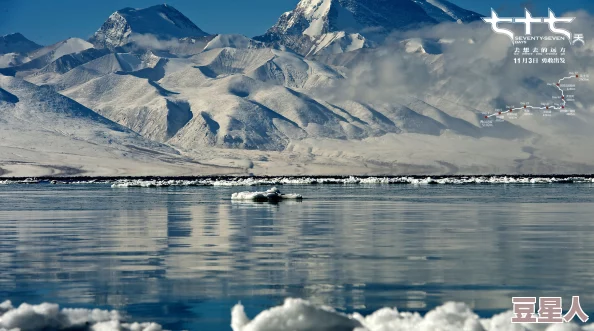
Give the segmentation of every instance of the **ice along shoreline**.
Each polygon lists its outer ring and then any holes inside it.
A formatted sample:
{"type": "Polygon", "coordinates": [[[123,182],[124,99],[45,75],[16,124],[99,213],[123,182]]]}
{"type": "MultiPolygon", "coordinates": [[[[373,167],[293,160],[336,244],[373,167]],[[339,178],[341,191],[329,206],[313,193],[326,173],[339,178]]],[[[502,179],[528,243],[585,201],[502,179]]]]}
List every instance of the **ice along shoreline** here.
{"type": "Polygon", "coordinates": [[[594,183],[594,175],[479,175],[477,176],[273,176],[264,176],[242,177],[230,176],[178,177],[52,177],[7,178],[0,179],[0,184],[99,184],[110,185],[115,188],[144,187],[195,186],[254,186],[285,185],[321,185],[336,184],[340,185],[377,184],[441,185],[481,184],[543,184],[566,183],[594,183]]]}

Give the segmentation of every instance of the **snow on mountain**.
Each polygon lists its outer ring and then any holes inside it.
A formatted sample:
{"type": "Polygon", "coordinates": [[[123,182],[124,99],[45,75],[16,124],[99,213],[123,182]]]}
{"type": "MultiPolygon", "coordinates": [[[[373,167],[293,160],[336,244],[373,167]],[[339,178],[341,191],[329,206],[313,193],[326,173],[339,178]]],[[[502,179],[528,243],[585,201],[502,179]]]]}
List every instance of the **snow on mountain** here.
{"type": "Polygon", "coordinates": [[[362,1],[348,0],[302,0],[293,11],[283,14],[275,26],[268,31],[267,35],[303,34],[311,36],[316,36],[331,32],[344,31],[350,33],[358,33],[366,29],[384,29],[388,31],[409,26],[413,24],[435,23],[435,20],[428,16],[425,11],[411,1],[391,1],[369,0],[362,1]]]}
{"type": "Polygon", "coordinates": [[[169,5],[164,4],[142,9],[127,8],[114,12],[90,40],[96,47],[113,49],[119,46],[123,46],[127,44],[135,37],[146,35],[152,36],[158,41],[167,41],[173,39],[177,39],[191,37],[201,37],[209,35],[200,29],[189,19],[173,7],[169,5]]]}
{"type": "MultiPolygon", "coordinates": [[[[274,125],[292,127],[294,131],[300,131],[299,125],[307,126],[311,120],[303,120],[312,116],[311,112],[325,111],[331,119],[337,116],[306,96],[280,86],[273,85],[242,75],[241,71],[253,72],[266,65],[266,59],[255,65],[249,63],[250,56],[242,57],[236,62],[221,53],[240,51],[255,52],[259,50],[222,49],[216,55],[207,53],[197,61],[212,60],[204,66],[197,66],[192,63],[183,64],[172,61],[162,65],[166,76],[158,83],[140,76],[138,72],[112,73],[91,79],[82,84],[78,81],[62,93],[95,110],[99,113],[151,139],[164,142],[175,135],[178,142],[185,147],[202,146],[191,143],[198,136],[206,137],[207,133],[199,126],[205,123],[216,123],[219,138],[201,142],[208,146],[217,146],[237,148],[281,150],[288,140],[277,129],[274,125]],[[287,116],[300,124],[283,123],[273,125],[273,119],[287,116]],[[251,92],[263,97],[248,101],[251,92]],[[257,90],[270,90],[270,94],[256,93],[257,90]],[[286,115],[293,110],[301,115],[286,115]],[[293,100],[278,103],[280,99],[293,100]],[[237,131],[237,123],[242,123],[237,131]]],[[[97,60],[73,70],[63,76],[62,84],[67,84],[65,79],[79,79],[81,70],[97,60]]],[[[306,80],[307,72],[323,72],[323,68],[316,69],[301,61],[302,72],[292,70],[306,80]]],[[[332,130],[325,121],[316,124],[315,132],[342,130],[339,126],[332,130]]],[[[277,73],[282,75],[283,61],[290,61],[295,59],[274,59],[275,55],[268,50],[271,61],[278,60],[277,73]]],[[[313,80],[320,80],[315,74],[313,80]]],[[[344,137],[343,132],[337,136],[344,137]]],[[[56,87],[62,86],[57,82],[56,87]]]]}
{"type": "MultiPolygon", "coordinates": [[[[50,70],[46,72],[45,68],[32,75],[25,78],[28,81],[38,85],[49,85],[58,90],[63,90],[80,85],[94,79],[99,78],[111,73],[122,72],[131,72],[153,67],[157,64],[160,58],[155,56],[150,52],[142,54],[124,53],[111,53],[107,52],[107,54],[88,62],[78,66],[62,74],[50,70]]],[[[100,55],[106,53],[103,49],[95,54],[100,55]]]]}
{"type": "Polygon", "coordinates": [[[136,133],[99,115],[93,111],[70,99],[54,92],[50,88],[39,87],[17,78],[0,75],[0,139],[2,143],[0,147],[0,167],[8,173],[25,171],[30,174],[55,175],[63,174],[68,175],[81,174],[87,171],[97,174],[115,174],[119,171],[128,172],[135,168],[141,172],[150,172],[154,171],[168,173],[175,168],[182,169],[171,162],[185,162],[175,150],[167,146],[147,140],[136,133]]]}
{"type": "MultiPolygon", "coordinates": [[[[495,128],[481,128],[482,112],[519,100],[541,100],[545,82],[510,87],[480,78],[480,72],[456,67],[456,57],[450,50],[469,47],[466,53],[487,57],[492,48],[482,48],[466,36],[450,40],[420,35],[409,39],[390,38],[390,44],[378,44],[387,31],[440,22],[471,22],[479,16],[441,0],[302,0],[294,11],[283,14],[278,24],[262,37],[251,39],[241,35],[207,35],[173,8],[164,5],[143,9],[125,9],[114,13],[91,40],[98,48],[79,40],[70,40],[23,54],[7,53],[0,58],[29,83],[48,86],[40,89],[14,78],[4,78],[0,91],[0,109],[9,115],[0,117],[0,127],[8,122],[10,136],[0,131],[0,174],[7,169],[5,155],[5,145],[29,149],[29,160],[42,160],[33,156],[45,129],[52,145],[42,153],[54,162],[77,162],[73,156],[57,157],[65,154],[87,159],[85,169],[96,163],[113,170],[107,162],[127,162],[127,169],[161,153],[168,155],[149,162],[167,164],[177,150],[198,159],[233,167],[239,164],[252,164],[251,172],[262,174],[294,173],[331,174],[547,172],[551,168],[583,173],[594,171],[594,162],[585,139],[564,138],[578,132],[589,134],[594,115],[556,118],[554,123],[542,117],[497,123],[495,128]],[[71,115],[50,115],[61,109],[76,109],[128,131],[129,144],[99,121],[69,122],[71,115]],[[36,93],[27,93],[16,82],[36,93]],[[28,124],[23,122],[26,117],[34,120],[28,124]]],[[[464,25],[452,24],[452,28],[467,29],[464,25]]]]}
{"type": "Polygon", "coordinates": [[[45,47],[28,54],[33,59],[39,58],[45,56],[49,56],[52,62],[63,56],[69,54],[76,53],[92,48],[93,46],[92,44],[84,40],[77,38],[70,38],[65,40],[49,46],[45,47]]]}
{"type": "MultiPolygon", "coordinates": [[[[475,115],[468,120],[455,117],[419,100],[403,100],[389,104],[377,104],[344,100],[335,104],[315,97],[311,91],[332,86],[345,78],[344,69],[305,58],[295,53],[268,48],[243,36],[220,35],[212,38],[204,51],[189,58],[163,58],[149,51],[142,53],[110,53],[63,73],[55,71],[29,76],[28,80],[40,85],[45,84],[116,122],[129,128],[149,139],[169,144],[185,150],[195,150],[207,147],[276,151],[281,151],[297,141],[313,139],[361,140],[385,135],[410,133],[439,136],[448,131],[471,137],[481,137],[475,115]]],[[[409,44],[429,48],[429,41],[408,40],[409,44]]],[[[350,53],[344,53],[343,57],[350,57],[350,53]]],[[[412,47],[404,43],[403,48],[412,47]]]]}
{"type": "Polygon", "coordinates": [[[8,68],[12,67],[17,66],[29,60],[25,55],[18,53],[9,53],[5,54],[1,54],[0,57],[0,68],[8,68]]]}
{"type": "Polygon", "coordinates": [[[392,31],[412,28],[444,22],[469,22],[480,19],[480,15],[460,8],[444,0],[408,0],[396,1],[374,0],[301,0],[295,9],[282,15],[274,26],[268,30],[266,34],[255,39],[266,42],[283,44],[305,55],[314,55],[320,53],[325,47],[327,52],[341,53],[369,46],[370,43],[392,31]],[[309,36],[310,38],[297,38],[293,36],[309,36]]]}
{"type": "Polygon", "coordinates": [[[18,53],[23,54],[31,52],[43,47],[29,40],[19,33],[7,34],[9,35],[0,36],[0,54],[18,53]]]}
{"type": "Polygon", "coordinates": [[[283,48],[291,50],[301,55],[308,57],[323,55],[337,54],[354,51],[359,49],[375,47],[377,43],[366,38],[358,33],[347,33],[343,31],[333,32],[315,36],[303,35],[284,35],[274,42],[265,42],[270,47],[282,49],[283,48]]]}
{"type": "Polygon", "coordinates": [[[368,41],[360,33],[354,33],[348,34],[343,31],[323,34],[312,39],[312,47],[304,54],[307,56],[320,55],[326,53],[334,54],[348,52],[368,47],[371,47],[372,43],[368,41]]]}
{"type": "Polygon", "coordinates": [[[437,23],[420,6],[411,0],[401,1],[366,0],[361,1],[351,0],[301,0],[293,11],[283,14],[275,26],[268,30],[267,35],[271,36],[288,34],[293,35],[305,34],[312,36],[316,36],[331,32],[344,31],[348,33],[360,33],[367,29],[390,31],[396,29],[400,29],[416,25],[437,23]]]}
{"type": "Polygon", "coordinates": [[[393,30],[408,28],[445,21],[459,21],[468,22],[480,19],[480,15],[460,8],[444,0],[406,0],[396,1],[374,0],[301,0],[294,11],[283,14],[275,26],[269,30],[267,34],[303,34],[314,36],[331,32],[344,31],[350,33],[367,33],[381,30],[389,32],[393,30]]]}
{"type": "Polygon", "coordinates": [[[19,119],[28,120],[32,123],[40,125],[51,131],[60,132],[67,135],[76,135],[77,138],[105,145],[109,140],[113,143],[119,142],[119,144],[136,142],[142,146],[160,148],[171,151],[165,146],[147,143],[139,136],[130,130],[99,115],[90,109],[85,107],[74,101],[47,88],[34,85],[18,78],[4,76],[0,76],[0,85],[5,94],[13,97],[3,98],[4,103],[2,109],[5,115],[19,119]],[[85,128],[89,130],[77,132],[79,128],[85,128]]]}
{"type": "Polygon", "coordinates": [[[108,54],[107,50],[99,50],[94,48],[90,48],[80,52],[67,54],[57,59],[41,69],[36,73],[49,73],[49,72],[62,74],[67,72],[81,65],[89,62],[95,59],[99,58],[108,54]]]}
{"type": "Polygon", "coordinates": [[[209,50],[187,59],[161,59],[149,64],[132,54],[110,54],[80,66],[46,83],[70,97],[113,121],[132,129],[147,138],[189,150],[205,147],[269,150],[282,151],[292,141],[306,138],[359,139],[391,133],[408,132],[438,135],[448,127],[403,105],[373,105],[354,102],[344,102],[336,105],[311,97],[308,91],[317,87],[326,87],[345,77],[334,68],[305,58],[294,53],[265,48],[232,48],[226,47],[209,50]]]}
{"type": "Polygon", "coordinates": [[[219,34],[214,37],[204,48],[203,51],[206,51],[219,48],[224,48],[251,49],[263,48],[266,46],[262,43],[241,35],[219,34]]]}
{"type": "Polygon", "coordinates": [[[18,76],[23,76],[33,73],[37,70],[42,68],[62,57],[66,55],[77,53],[90,49],[94,46],[88,42],[78,38],[71,38],[49,46],[44,47],[27,54],[28,60],[17,66],[10,68],[18,72],[18,76]]]}
{"type": "Polygon", "coordinates": [[[249,49],[221,48],[199,54],[191,58],[192,62],[208,76],[215,78],[221,76],[241,73],[261,81],[289,87],[310,89],[316,86],[330,84],[334,80],[343,78],[342,74],[335,69],[320,63],[308,60],[297,54],[268,48],[262,49],[249,49]]]}
{"type": "Polygon", "coordinates": [[[183,95],[187,97],[192,109],[200,112],[169,143],[188,149],[195,149],[203,144],[231,148],[270,150],[282,151],[292,139],[299,139],[309,136],[343,139],[347,138],[342,119],[326,107],[308,96],[281,86],[270,85],[243,75],[234,75],[207,81],[197,91],[183,95]]]}
{"type": "Polygon", "coordinates": [[[149,139],[157,141],[164,142],[172,136],[192,118],[192,114],[187,103],[173,98],[174,94],[169,92],[148,80],[130,75],[112,73],[64,91],[63,94],[68,96],[108,118],[129,128],[149,139]]]}
{"type": "Polygon", "coordinates": [[[177,39],[171,39],[167,41],[158,40],[157,38],[151,35],[136,35],[131,38],[131,43],[120,48],[124,50],[133,51],[148,49],[160,56],[167,57],[188,57],[202,52],[206,46],[215,36],[210,35],[202,37],[188,37],[177,39]]]}
{"type": "Polygon", "coordinates": [[[26,53],[32,52],[43,47],[27,39],[21,33],[15,33],[2,36],[0,36],[0,68],[6,68],[20,65],[21,64],[30,60],[26,53]]]}

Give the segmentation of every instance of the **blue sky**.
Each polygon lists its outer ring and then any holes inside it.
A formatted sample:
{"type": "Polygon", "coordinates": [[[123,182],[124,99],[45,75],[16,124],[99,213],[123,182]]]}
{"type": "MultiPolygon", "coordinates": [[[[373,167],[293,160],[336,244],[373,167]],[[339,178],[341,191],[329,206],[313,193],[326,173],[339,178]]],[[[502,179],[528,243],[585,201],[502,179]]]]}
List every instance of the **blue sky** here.
{"type": "MultiPolygon", "coordinates": [[[[281,13],[293,9],[299,0],[137,0],[0,0],[0,35],[15,32],[20,32],[33,41],[43,44],[50,44],[71,37],[88,38],[105,20],[112,12],[125,7],[141,8],[165,2],[175,7],[187,16],[202,29],[210,33],[240,33],[251,37],[262,34],[275,23],[281,13]]],[[[551,7],[558,15],[569,10],[584,9],[594,14],[594,1],[589,0],[449,0],[462,7],[487,15],[493,6],[501,14],[511,16],[521,16],[525,6],[531,9],[533,15],[546,16],[547,8],[551,7]]]]}

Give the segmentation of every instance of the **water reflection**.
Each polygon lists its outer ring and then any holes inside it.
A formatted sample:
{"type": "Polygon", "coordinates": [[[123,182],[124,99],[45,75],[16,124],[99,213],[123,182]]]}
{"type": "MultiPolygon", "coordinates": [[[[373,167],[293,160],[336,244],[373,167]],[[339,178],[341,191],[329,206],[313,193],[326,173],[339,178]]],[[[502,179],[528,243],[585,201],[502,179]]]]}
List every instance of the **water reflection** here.
{"type": "Polygon", "coordinates": [[[510,309],[512,295],[545,296],[564,296],[567,305],[571,295],[581,295],[584,308],[594,310],[593,270],[594,199],[589,185],[417,187],[403,186],[321,186],[295,187],[290,190],[310,198],[302,201],[284,201],[276,204],[229,201],[232,188],[114,189],[101,186],[57,187],[59,186],[0,186],[0,295],[17,303],[52,301],[77,306],[114,307],[177,329],[206,324],[215,329],[228,326],[230,306],[238,300],[252,302],[256,312],[289,296],[300,297],[346,310],[370,311],[385,306],[424,311],[450,300],[467,302],[480,312],[491,312],[510,309]]]}

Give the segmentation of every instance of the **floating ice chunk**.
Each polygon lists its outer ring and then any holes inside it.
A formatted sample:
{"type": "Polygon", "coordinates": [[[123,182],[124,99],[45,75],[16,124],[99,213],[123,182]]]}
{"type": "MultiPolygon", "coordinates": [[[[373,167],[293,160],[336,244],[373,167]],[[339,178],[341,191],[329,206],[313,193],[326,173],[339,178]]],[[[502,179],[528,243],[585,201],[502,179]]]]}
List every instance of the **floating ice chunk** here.
{"type": "Polygon", "coordinates": [[[244,307],[238,303],[232,310],[232,327],[233,331],[325,331],[472,331],[565,331],[594,330],[593,324],[581,327],[574,323],[556,324],[511,324],[512,311],[496,315],[489,319],[482,319],[476,314],[464,303],[449,302],[429,312],[423,316],[416,312],[400,312],[394,308],[383,308],[365,317],[358,313],[346,315],[327,307],[317,306],[307,301],[298,299],[286,299],[284,305],[263,311],[250,321],[244,311],[244,307]]]}
{"type": "Polygon", "coordinates": [[[9,180],[11,179],[4,180],[0,180],[0,184],[8,185],[9,184],[37,184],[41,182],[41,180],[39,180],[32,178],[26,178],[28,179],[20,180],[9,180]]]}
{"type": "Polygon", "coordinates": [[[262,312],[251,321],[247,317],[241,304],[237,304],[232,311],[232,320],[231,324],[233,331],[315,331],[319,330],[336,331],[351,331],[359,329],[364,330],[360,322],[346,315],[337,312],[330,308],[326,307],[316,306],[307,301],[299,299],[286,299],[283,306],[276,307],[262,312]]]}
{"type": "Polygon", "coordinates": [[[363,317],[356,312],[353,316],[362,323],[367,330],[375,331],[384,330],[432,330],[455,331],[459,330],[470,331],[483,331],[485,330],[479,318],[466,304],[450,302],[427,313],[423,318],[419,313],[399,312],[395,309],[385,308],[381,309],[366,317],[363,317]]]}
{"type": "Polygon", "coordinates": [[[231,199],[234,200],[246,200],[260,202],[273,202],[280,201],[284,199],[302,199],[302,196],[299,194],[282,194],[278,188],[274,187],[264,192],[241,192],[233,193],[231,199]]]}
{"type": "Polygon", "coordinates": [[[163,327],[154,323],[125,323],[120,315],[117,311],[110,311],[95,309],[91,310],[87,309],[60,309],[57,304],[44,303],[39,305],[31,305],[24,303],[17,308],[13,308],[11,301],[6,301],[0,305],[0,330],[21,330],[26,331],[59,330],[85,330],[108,331],[161,331],[163,327]]]}

